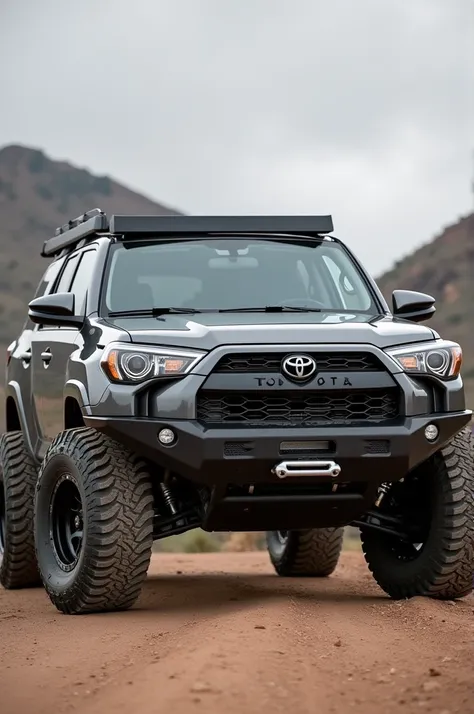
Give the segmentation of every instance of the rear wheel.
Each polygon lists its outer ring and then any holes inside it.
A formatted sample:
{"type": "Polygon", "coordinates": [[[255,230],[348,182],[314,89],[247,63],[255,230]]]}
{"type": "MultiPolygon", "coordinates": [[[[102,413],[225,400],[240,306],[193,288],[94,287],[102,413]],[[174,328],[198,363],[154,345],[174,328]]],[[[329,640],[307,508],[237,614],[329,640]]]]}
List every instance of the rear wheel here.
{"type": "Polygon", "coordinates": [[[7,589],[32,587],[42,584],[37,567],[34,544],[33,513],[35,487],[37,478],[36,466],[26,446],[21,432],[7,432],[0,437],[0,583],[7,589]]]}
{"type": "Polygon", "coordinates": [[[428,596],[439,599],[452,599],[466,596],[473,590],[474,580],[474,472],[473,439],[470,430],[466,429],[456,436],[446,447],[416,469],[400,483],[393,484],[381,503],[381,510],[405,526],[402,530],[411,537],[403,539],[361,528],[361,540],[366,561],[380,587],[395,600],[417,596],[428,596]]]}
{"type": "Polygon", "coordinates": [[[35,505],[35,532],[38,563],[44,585],[53,603],[60,611],[70,614],[78,614],[102,611],[123,610],[132,606],[138,597],[149,566],[153,539],[153,500],[151,478],[144,462],[122,446],[92,429],[78,428],[63,432],[54,440],[45,457],[39,474],[35,505]]]}
{"type": "Polygon", "coordinates": [[[337,565],[342,547],[344,528],[322,528],[320,529],[285,531],[268,531],[267,536],[267,547],[271,561],[277,573],[282,576],[295,577],[326,577],[333,573],[337,565]]]}

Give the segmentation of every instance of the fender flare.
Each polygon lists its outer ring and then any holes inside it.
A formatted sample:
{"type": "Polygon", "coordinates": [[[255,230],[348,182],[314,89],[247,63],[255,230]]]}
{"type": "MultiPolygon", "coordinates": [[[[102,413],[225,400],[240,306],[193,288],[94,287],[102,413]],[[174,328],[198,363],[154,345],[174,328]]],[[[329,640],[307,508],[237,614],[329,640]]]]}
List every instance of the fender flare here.
{"type": "Polygon", "coordinates": [[[25,411],[19,383],[13,380],[8,382],[5,389],[5,405],[8,398],[13,398],[18,415],[22,433],[26,446],[32,455],[35,456],[35,449],[31,441],[31,436],[28,429],[25,411]]]}
{"type": "Polygon", "coordinates": [[[78,404],[84,416],[91,415],[91,409],[87,392],[85,387],[79,380],[67,380],[63,390],[63,397],[65,402],[67,397],[73,397],[78,404]]]}

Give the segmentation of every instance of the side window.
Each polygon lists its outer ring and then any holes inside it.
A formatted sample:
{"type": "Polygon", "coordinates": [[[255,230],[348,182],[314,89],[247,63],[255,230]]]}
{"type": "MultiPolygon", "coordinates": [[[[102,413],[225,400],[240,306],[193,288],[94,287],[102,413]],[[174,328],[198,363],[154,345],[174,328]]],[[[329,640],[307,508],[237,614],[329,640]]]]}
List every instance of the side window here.
{"type": "Polygon", "coordinates": [[[70,290],[75,296],[75,313],[78,315],[84,314],[86,305],[86,299],[89,286],[90,285],[93,268],[97,253],[95,250],[84,251],[81,257],[80,261],[74,276],[70,290]]]}
{"type": "Polygon", "coordinates": [[[41,297],[49,292],[52,285],[56,279],[58,275],[63,264],[63,260],[57,260],[50,264],[45,272],[41,281],[38,286],[36,291],[34,297],[35,298],[41,297]]]}
{"type": "Polygon", "coordinates": [[[69,259],[66,264],[54,291],[56,293],[69,292],[70,287],[72,279],[79,261],[80,256],[77,254],[69,259]]]}

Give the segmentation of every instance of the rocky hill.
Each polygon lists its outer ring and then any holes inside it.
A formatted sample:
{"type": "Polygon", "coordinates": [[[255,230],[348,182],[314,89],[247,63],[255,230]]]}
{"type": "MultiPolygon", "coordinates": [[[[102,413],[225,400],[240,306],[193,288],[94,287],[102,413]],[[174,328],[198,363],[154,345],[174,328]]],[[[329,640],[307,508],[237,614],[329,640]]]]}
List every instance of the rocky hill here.
{"type": "Polygon", "coordinates": [[[48,262],[39,255],[43,241],[52,235],[57,226],[93,207],[99,207],[107,213],[175,214],[179,212],[162,206],[114,181],[107,176],[95,176],[86,170],[77,168],[65,162],[53,161],[41,151],[21,146],[8,146],[0,150],[0,345],[8,344],[18,333],[25,318],[26,307],[48,262]]]}
{"type": "Polygon", "coordinates": [[[437,301],[437,312],[428,324],[438,330],[442,336],[460,342],[464,355],[463,375],[468,394],[469,407],[474,408],[474,213],[447,227],[439,236],[410,255],[397,262],[392,270],[380,277],[377,281],[389,303],[391,294],[394,289],[412,289],[433,295],[437,301]]]}

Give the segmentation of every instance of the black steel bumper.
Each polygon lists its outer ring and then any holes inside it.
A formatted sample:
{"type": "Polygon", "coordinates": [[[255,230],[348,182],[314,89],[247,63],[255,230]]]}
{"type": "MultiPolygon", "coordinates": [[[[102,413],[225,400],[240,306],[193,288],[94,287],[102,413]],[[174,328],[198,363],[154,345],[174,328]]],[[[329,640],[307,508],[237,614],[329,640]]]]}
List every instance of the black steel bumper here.
{"type": "MultiPolygon", "coordinates": [[[[207,429],[195,421],[183,421],[85,417],[86,424],[100,430],[156,463],[193,481],[211,486],[221,483],[252,484],[280,480],[271,470],[284,459],[331,459],[339,465],[341,470],[337,477],[327,477],[333,482],[339,483],[356,481],[378,483],[397,480],[440,448],[470,421],[471,413],[466,411],[441,415],[437,414],[405,418],[402,423],[384,426],[303,428],[207,429]],[[164,428],[171,428],[177,437],[173,446],[162,446],[158,439],[158,432],[164,428]],[[435,424],[439,429],[439,437],[435,443],[429,443],[424,433],[427,424],[435,424]]],[[[320,481],[320,478],[305,477],[305,482],[320,481]]]]}
{"type": "Polygon", "coordinates": [[[203,513],[201,528],[210,531],[261,531],[343,526],[361,517],[374,504],[378,485],[382,482],[398,480],[440,448],[470,421],[471,413],[466,411],[442,415],[429,415],[406,418],[401,424],[380,426],[294,429],[207,429],[195,421],[168,421],[85,417],[86,424],[102,431],[157,464],[210,489],[210,500],[203,513]],[[289,461],[332,462],[341,473],[288,475],[281,479],[274,469],[279,463],[289,461]],[[173,446],[162,446],[157,439],[162,428],[171,428],[178,438],[173,446]],[[439,427],[439,437],[435,443],[430,443],[423,434],[428,423],[439,427]]]}

